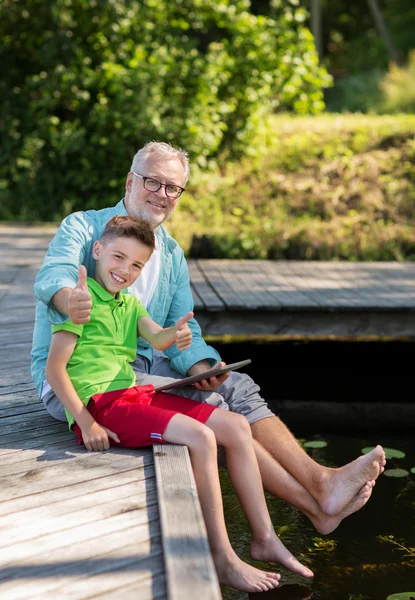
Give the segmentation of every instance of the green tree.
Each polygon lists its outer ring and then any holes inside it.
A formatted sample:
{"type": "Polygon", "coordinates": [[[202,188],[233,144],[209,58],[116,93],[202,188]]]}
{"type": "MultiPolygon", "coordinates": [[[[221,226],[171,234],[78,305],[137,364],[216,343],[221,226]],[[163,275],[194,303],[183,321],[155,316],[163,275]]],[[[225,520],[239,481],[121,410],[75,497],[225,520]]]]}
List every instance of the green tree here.
{"type": "Polygon", "coordinates": [[[318,65],[311,34],[305,25],[306,13],[292,1],[280,6],[275,2],[273,15],[253,15],[248,0],[180,0],[173,2],[162,0],[56,0],[50,3],[39,0],[3,0],[0,10],[0,59],[2,63],[0,137],[0,219],[57,219],[71,210],[102,207],[118,200],[126,168],[137,147],[151,139],[168,140],[187,149],[193,161],[204,167],[219,156],[237,157],[245,153],[266,114],[279,106],[300,113],[317,113],[323,109],[322,88],[330,82],[325,70],[318,65]]]}

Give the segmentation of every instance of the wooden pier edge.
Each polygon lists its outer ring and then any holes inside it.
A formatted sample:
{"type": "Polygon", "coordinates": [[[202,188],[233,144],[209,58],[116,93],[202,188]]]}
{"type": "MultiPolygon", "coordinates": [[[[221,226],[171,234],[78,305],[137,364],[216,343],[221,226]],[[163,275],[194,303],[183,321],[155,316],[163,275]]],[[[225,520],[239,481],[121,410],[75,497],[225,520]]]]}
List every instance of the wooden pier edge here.
{"type": "Polygon", "coordinates": [[[169,600],[182,600],[186,598],[196,598],[200,600],[220,600],[222,597],[210,549],[187,446],[168,444],[153,444],[153,453],[156,477],[161,528],[168,596],[169,600]]]}

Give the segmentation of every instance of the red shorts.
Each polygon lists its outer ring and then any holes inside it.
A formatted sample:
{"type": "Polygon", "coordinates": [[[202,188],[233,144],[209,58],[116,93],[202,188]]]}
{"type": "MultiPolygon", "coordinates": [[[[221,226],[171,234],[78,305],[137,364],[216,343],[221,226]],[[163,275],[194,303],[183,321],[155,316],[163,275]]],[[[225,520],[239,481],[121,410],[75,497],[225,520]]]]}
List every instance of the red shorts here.
{"type": "MultiPolygon", "coordinates": [[[[162,436],[171,418],[176,414],[184,414],[202,423],[206,422],[216,407],[188,399],[174,394],[162,392],[156,394],[153,385],[146,385],[108,392],[92,396],[87,405],[87,409],[98,423],[116,433],[120,440],[119,444],[111,439],[109,440],[111,445],[122,447],[139,447],[151,445],[155,442],[164,443],[162,436]]],[[[83,444],[81,428],[75,423],[72,429],[78,437],[79,444],[83,444]]]]}

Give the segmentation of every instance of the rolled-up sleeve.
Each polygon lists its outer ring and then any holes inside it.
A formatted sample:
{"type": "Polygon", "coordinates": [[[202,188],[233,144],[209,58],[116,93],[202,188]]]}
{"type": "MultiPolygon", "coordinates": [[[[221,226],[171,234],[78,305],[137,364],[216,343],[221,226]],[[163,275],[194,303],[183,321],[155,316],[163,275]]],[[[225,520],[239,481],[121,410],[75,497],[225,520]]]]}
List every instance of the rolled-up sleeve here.
{"type": "MultiPolygon", "coordinates": [[[[196,319],[192,318],[188,323],[192,333],[192,343],[188,349],[180,352],[175,345],[163,352],[171,359],[171,367],[183,375],[186,375],[189,369],[196,363],[202,360],[208,360],[211,366],[216,364],[222,360],[219,353],[205,342],[202,336],[201,329],[196,319]]],[[[183,255],[180,265],[177,281],[177,286],[171,302],[168,317],[163,327],[168,327],[174,325],[177,320],[188,312],[194,310],[194,304],[190,284],[190,279],[186,260],[183,255]]]]}
{"type": "Polygon", "coordinates": [[[47,317],[51,323],[59,324],[67,320],[67,316],[57,311],[52,302],[53,297],[61,288],[75,288],[78,277],[78,266],[85,263],[85,257],[89,254],[93,230],[93,226],[85,213],[78,212],[68,216],[61,224],[49,246],[42,266],[36,278],[34,289],[35,297],[47,306],[47,317]]]}

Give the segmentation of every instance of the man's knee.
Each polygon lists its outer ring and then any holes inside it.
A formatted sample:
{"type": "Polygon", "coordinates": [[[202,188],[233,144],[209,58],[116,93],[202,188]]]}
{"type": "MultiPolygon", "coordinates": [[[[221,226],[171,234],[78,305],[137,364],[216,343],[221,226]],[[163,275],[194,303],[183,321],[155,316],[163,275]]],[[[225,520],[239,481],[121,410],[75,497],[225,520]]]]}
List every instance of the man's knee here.
{"type": "Polygon", "coordinates": [[[64,407],[52,390],[44,395],[41,399],[46,409],[50,416],[59,421],[66,422],[67,420],[64,407]]]}
{"type": "Polygon", "coordinates": [[[269,408],[264,399],[260,396],[260,388],[246,373],[239,373],[234,371],[218,390],[225,399],[231,411],[238,413],[247,418],[250,424],[275,415],[269,408]]]}

